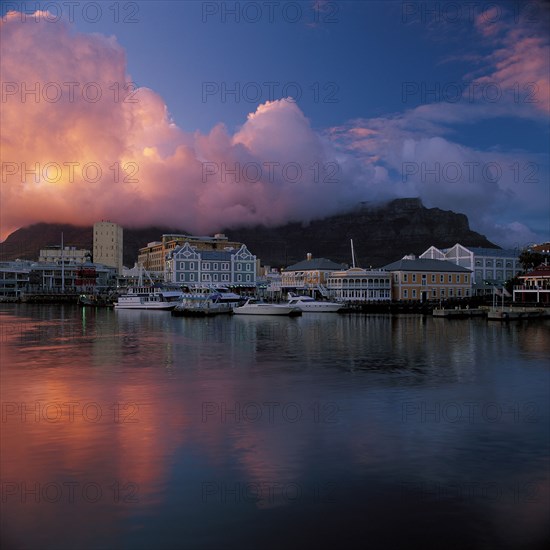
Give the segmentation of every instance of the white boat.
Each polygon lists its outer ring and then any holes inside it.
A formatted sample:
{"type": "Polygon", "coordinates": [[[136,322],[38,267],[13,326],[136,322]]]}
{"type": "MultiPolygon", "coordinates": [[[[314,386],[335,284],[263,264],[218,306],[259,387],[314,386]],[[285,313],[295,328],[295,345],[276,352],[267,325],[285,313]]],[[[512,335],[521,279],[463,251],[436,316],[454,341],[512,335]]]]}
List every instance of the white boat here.
{"type": "Polygon", "coordinates": [[[288,298],[288,305],[297,307],[304,312],[337,312],[344,307],[344,304],[335,302],[323,301],[319,301],[309,296],[297,296],[289,293],[288,298]]]}
{"type": "Polygon", "coordinates": [[[257,303],[255,299],[248,299],[245,304],[239,307],[235,307],[233,310],[233,314],[250,315],[281,315],[294,316],[301,315],[302,311],[298,307],[285,304],[257,303]]]}
{"type": "Polygon", "coordinates": [[[178,291],[168,291],[157,288],[149,287],[130,287],[126,294],[120,296],[114,304],[114,309],[143,309],[170,310],[174,308],[180,301],[182,293],[178,291]]]}
{"type": "Polygon", "coordinates": [[[239,295],[224,289],[218,289],[214,290],[210,289],[199,289],[194,292],[183,294],[181,302],[172,310],[172,315],[177,316],[202,316],[213,315],[221,313],[231,313],[234,307],[242,303],[242,299],[239,295]]]}

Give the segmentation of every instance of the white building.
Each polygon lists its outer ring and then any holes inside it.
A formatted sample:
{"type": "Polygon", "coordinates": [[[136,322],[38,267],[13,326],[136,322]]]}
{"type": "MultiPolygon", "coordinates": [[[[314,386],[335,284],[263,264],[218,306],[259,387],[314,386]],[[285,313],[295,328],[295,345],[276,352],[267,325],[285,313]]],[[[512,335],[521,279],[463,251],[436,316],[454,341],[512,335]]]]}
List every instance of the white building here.
{"type": "Polygon", "coordinates": [[[182,246],[177,247],[169,253],[166,262],[165,281],[181,285],[193,286],[210,285],[252,287],[256,287],[256,256],[251,253],[244,244],[239,249],[219,250],[198,250],[187,242],[182,246]]]}
{"type": "Polygon", "coordinates": [[[306,259],[284,269],[281,274],[281,287],[283,291],[293,290],[304,291],[311,291],[318,290],[322,293],[326,292],[324,285],[332,272],[341,270],[346,266],[334,262],[325,258],[313,258],[309,252],[306,259]]]}
{"type": "Polygon", "coordinates": [[[91,250],[79,249],[73,246],[64,246],[62,251],[60,245],[53,245],[40,250],[39,258],[39,262],[51,262],[55,263],[59,262],[63,259],[64,262],[82,264],[91,260],[91,250]]]}
{"type": "Polygon", "coordinates": [[[519,261],[519,253],[515,250],[496,249],[477,247],[467,247],[457,244],[447,249],[439,249],[433,246],[420,255],[420,259],[428,259],[445,260],[466,268],[472,271],[473,292],[476,294],[493,293],[493,286],[502,286],[506,281],[511,279],[523,269],[519,261]]]}
{"type": "Polygon", "coordinates": [[[94,224],[93,231],[93,262],[117,268],[117,273],[121,275],[123,265],[122,261],[123,255],[123,228],[115,223],[102,221],[94,224]]]}
{"type": "Polygon", "coordinates": [[[341,301],[348,302],[362,302],[391,300],[391,274],[384,270],[367,270],[355,267],[347,270],[331,272],[327,280],[326,287],[331,298],[341,301]]]}

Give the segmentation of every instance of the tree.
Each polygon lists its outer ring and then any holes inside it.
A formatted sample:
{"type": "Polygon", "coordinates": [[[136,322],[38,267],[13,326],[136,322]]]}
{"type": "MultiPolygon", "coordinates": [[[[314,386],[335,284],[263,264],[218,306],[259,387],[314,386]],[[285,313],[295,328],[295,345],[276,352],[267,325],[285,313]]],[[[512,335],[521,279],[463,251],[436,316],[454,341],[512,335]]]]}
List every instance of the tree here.
{"type": "Polygon", "coordinates": [[[525,248],[519,255],[519,260],[525,273],[543,263],[546,258],[546,255],[540,253],[531,251],[525,248]]]}

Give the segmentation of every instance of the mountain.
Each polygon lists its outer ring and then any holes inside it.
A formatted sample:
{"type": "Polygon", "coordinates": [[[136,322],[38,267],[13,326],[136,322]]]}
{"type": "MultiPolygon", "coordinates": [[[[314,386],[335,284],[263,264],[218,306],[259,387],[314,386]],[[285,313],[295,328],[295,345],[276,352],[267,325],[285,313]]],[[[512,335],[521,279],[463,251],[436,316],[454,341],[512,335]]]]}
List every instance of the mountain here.
{"type": "MultiPolygon", "coordinates": [[[[286,266],[304,259],[309,251],[315,257],[325,257],[341,263],[351,263],[350,238],[353,240],[358,265],[363,267],[384,265],[409,253],[419,254],[432,245],[444,248],[459,242],[464,245],[499,248],[484,236],[471,230],[466,215],[433,208],[425,208],[419,199],[397,199],[385,205],[361,204],[351,212],[313,221],[308,224],[292,223],[273,228],[262,226],[223,230],[230,240],[244,242],[251,251],[259,257],[264,265],[286,266]]],[[[93,228],[61,224],[37,223],[13,232],[0,246],[0,260],[5,261],[17,259],[37,259],[41,248],[50,245],[60,244],[62,231],[65,244],[92,250],[93,228]]],[[[182,229],[155,227],[138,229],[125,228],[123,260],[125,266],[133,266],[137,258],[138,249],[152,241],[159,240],[163,233],[188,233],[182,229]]]]}

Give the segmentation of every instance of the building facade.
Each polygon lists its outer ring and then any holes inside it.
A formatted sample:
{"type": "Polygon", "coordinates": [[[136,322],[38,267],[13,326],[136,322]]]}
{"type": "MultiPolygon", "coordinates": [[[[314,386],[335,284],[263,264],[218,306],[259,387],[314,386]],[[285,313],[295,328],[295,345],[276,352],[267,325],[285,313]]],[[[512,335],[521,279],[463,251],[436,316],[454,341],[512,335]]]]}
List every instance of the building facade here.
{"type": "Polygon", "coordinates": [[[55,262],[53,263],[59,262],[63,259],[64,262],[82,264],[91,261],[91,250],[79,249],[73,246],[63,246],[63,252],[58,244],[54,246],[49,246],[40,250],[38,262],[55,262]]]}
{"type": "Polygon", "coordinates": [[[138,264],[151,273],[163,274],[166,267],[165,263],[169,254],[177,248],[182,246],[186,243],[188,243],[197,250],[236,250],[240,249],[243,243],[229,241],[228,237],[223,234],[217,234],[212,237],[208,236],[195,236],[180,234],[163,234],[160,241],[151,242],[145,247],[140,248],[138,256],[138,264]]]}
{"type": "Polygon", "coordinates": [[[123,260],[123,228],[115,223],[102,221],[94,224],[93,231],[93,262],[116,268],[118,274],[122,274],[123,260]]]}
{"type": "Polygon", "coordinates": [[[384,270],[367,270],[360,268],[351,268],[347,270],[335,271],[329,275],[326,286],[330,297],[338,301],[349,302],[391,301],[391,274],[384,270]]]}
{"type": "Polygon", "coordinates": [[[175,284],[189,286],[220,286],[255,287],[257,279],[256,274],[256,256],[251,253],[243,243],[239,249],[221,250],[198,250],[187,241],[183,246],[179,246],[169,253],[166,262],[165,281],[175,284]]]}
{"type": "Polygon", "coordinates": [[[448,261],[466,268],[472,271],[472,285],[474,294],[493,293],[493,286],[501,286],[522,271],[522,267],[519,261],[519,253],[515,250],[496,249],[477,247],[467,247],[457,244],[448,249],[439,249],[433,246],[420,255],[420,259],[431,259],[448,261]]]}
{"type": "Polygon", "coordinates": [[[344,265],[336,263],[326,258],[314,258],[308,253],[307,259],[292,265],[288,267],[281,272],[281,287],[282,291],[294,290],[303,291],[311,291],[317,289],[322,293],[326,290],[325,285],[331,273],[345,269],[344,265]]]}
{"type": "Polygon", "coordinates": [[[422,258],[418,259],[406,257],[383,267],[392,274],[392,299],[400,301],[419,301],[463,298],[470,297],[472,292],[472,285],[471,270],[451,262],[443,260],[422,258]]]}
{"type": "Polygon", "coordinates": [[[29,293],[75,293],[79,292],[96,293],[115,287],[116,283],[116,268],[88,262],[83,264],[79,263],[55,262],[57,263],[20,261],[2,262],[0,266],[0,295],[5,296],[19,297],[29,293]]]}

